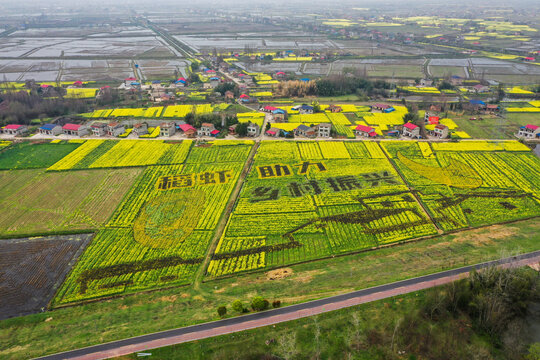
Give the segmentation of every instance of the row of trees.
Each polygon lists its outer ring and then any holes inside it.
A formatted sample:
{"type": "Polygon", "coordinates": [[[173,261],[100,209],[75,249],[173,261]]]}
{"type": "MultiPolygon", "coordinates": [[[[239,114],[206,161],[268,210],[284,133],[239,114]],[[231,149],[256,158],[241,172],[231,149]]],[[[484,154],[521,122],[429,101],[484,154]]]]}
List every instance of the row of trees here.
{"type": "MultiPolygon", "coordinates": [[[[252,310],[257,311],[262,311],[267,310],[270,306],[270,302],[262,297],[258,296],[253,298],[250,304],[252,310]]],[[[237,299],[231,304],[231,308],[238,313],[246,313],[250,311],[244,304],[241,300],[237,299]]],[[[227,305],[222,305],[217,308],[218,315],[221,317],[225,316],[227,313],[227,305]]],[[[272,302],[272,308],[278,308],[282,305],[280,300],[276,300],[272,302]]]]}
{"type": "Polygon", "coordinates": [[[274,89],[275,95],[282,97],[326,96],[339,96],[343,95],[356,94],[364,96],[386,96],[388,91],[391,87],[390,83],[380,80],[373,81],[363,77],[347,74],[349,75],[335,75],[314,81],[285,81],[278,83],[274,89]]]}
{"type": "Polygon", "coordinates": [[[30,92],[21,91],[19,92],[8,92],[0,94],[0,125],[5,125],[11,123],[25,124],[29,125],[32,119],[60,116],[70,114],[81,113],[86,112],[88,108],[88,104],[85,100],[79,99],[68,99],[60,97],[54,98],[46,98],[34,91],[30,92]]]}

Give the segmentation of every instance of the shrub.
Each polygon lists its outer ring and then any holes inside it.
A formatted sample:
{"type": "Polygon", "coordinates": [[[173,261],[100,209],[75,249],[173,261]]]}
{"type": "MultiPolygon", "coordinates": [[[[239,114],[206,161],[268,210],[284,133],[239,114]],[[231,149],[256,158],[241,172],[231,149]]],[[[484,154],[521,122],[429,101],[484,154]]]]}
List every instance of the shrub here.
{"type": "Polygon", "coordinates": [[[235,300],[232,304],[232,309],[237,312],[242,313],[244,311],[244,307],[241,301],[242,300],[235,300]]]}
{"type": "Polygon", "coordinates": [[[225,316],[227,312],[226,306],[224,305],[222,305],[217,308],[218,315],[221,317],[225,316]]]}
{"type": "Polygon", "coordinates": [[[282,305],[281,304],[280,300],[274,300],[272,304],[273,308],[278,308],[282,305]]]}
{"type": "Polygon", "coordinates": [[[254,297],[251,304],[252,309],[256,311],[261,311],[266,310],[269,306],[269,301],[261,297],[254,297]]]}

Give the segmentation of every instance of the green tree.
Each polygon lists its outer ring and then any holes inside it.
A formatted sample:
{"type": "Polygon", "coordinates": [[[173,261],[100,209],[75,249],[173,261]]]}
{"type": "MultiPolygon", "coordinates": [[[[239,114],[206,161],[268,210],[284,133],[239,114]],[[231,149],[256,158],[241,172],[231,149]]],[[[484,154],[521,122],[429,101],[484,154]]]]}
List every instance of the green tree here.
{"type": "Polygon", "coordinates": [[[237,312],[240,313],[242,313],[244,310],[244,306],[241,300],[237,299],[232,304],[232,309],[237,312]]]}
{"type": "Polygon", "coordinates": [[[252,309],[256,311],[261,311],[266,310],[269,306],[269,301],[259,296],[254,298],[253,297],[251,304],[252,309]]]}
{"type": "Polygon", "coordinates": [[[217,308],[218,315],[221,317],[224,317],[226,315],[227,311],[226,306],[224,305],[222,305],[217,308]]]}
{"type": "Polygon", "coordinates": [[[244,137],[247,136],[247,128],[249,125],[249,123],[239,123],[236,128],[236,132],[240,137],[244,137]]]}

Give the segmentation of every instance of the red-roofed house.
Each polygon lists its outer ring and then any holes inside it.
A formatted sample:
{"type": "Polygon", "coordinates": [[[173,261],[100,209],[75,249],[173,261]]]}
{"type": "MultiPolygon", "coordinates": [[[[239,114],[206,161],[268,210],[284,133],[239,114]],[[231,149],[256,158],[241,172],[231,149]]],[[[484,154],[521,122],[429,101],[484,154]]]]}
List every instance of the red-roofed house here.
{"type": "Polygon", "coordinates": [[[269,105],[265,106],[264,105],[263,111],[266,112],[270,113],[278,109],[278,108],[271,106],[267,106],[269,105]]]}
{"type": "Polygon", "coordinates": [[[77,124],[67,123],[62,128],[64,134],[68,135],[79,136],[79,137],[87,134],[88,130],[87,126],[77,124]]]}
{"type": "Polygon", "coordinates": [[[81,81],[75,81],[73,84],[73,86],[77,87],[81,87],[83,86],[83,82],[81,81]]]}
{"type": "Polygon", "coordinates": [[[409,122],[403,125],[403,136],[405,136],[413,138],[420,138],[420,128],[416,125],[409,122]]]}
{"type": "Polygon", "coordinates": [[[14,124],[7,124],[3,129],[3,133],[10,135],[19,136],[23,135],[24,133],[28,132],[28,128],[24,125],[14,124]]]}
{"type": "Polygon", "coordinates": [[[124,83],[126,87],[127,86],[130,86],[132,82],[137,82],[137,78],[133,77],[130,77],[126,78],[124,83]]]}
{"type": "Polygon", "coordinates": [[[213,137],[217,137],[219,135],[220,131],[216,129],[212,131],[211,130],[210,135],[213,137]]]}
{"type": "Polygon", "coordinates": [[[189,138],[194,137],[197,132],[197,131],[192,125],[186,124],[182,124],[180,125],[179,126],[180,130],[189,138]]]}
{"type": "Polygon", "coordinates": [[[529,124],[521,127],[517,135],[518,137],[529,138],[536,138],[540,137],[540,126],[532,125],[533,124],[529,124]]]}
{"type": "Polygon", "coordinates": [[[270,128],[270,129],[266,131],[266,135],[273,137],[279,137],[280,131],[280,129],[274,128],[270,128]]]}
{"type": "Polygon", "coordinates": [[[377,103],[378,104],[373,105],[372,108],[378,110],[382,110],[380,111],[388,109],[391,107],[390,105],[377,103]]]}
{"type": "Polygon", "coordinates": [[[370,137],[374,137],[377,135],[374,128],[373,128],[369,126],[362,125],[358,125],[355,129],[355,134],[358,136],[370,137]]]}

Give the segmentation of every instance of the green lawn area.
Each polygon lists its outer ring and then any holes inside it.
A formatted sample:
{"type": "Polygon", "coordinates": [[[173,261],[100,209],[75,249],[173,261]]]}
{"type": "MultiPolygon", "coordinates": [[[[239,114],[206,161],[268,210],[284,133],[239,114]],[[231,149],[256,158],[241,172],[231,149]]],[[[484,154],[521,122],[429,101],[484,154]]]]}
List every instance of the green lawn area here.
{"type": "Polygon", "coordinates": [[[506,256],[516,251],[527,252],[539,249],[538,234],[540,227],[538,218],[505,225],[498,225],[446,235],[362,253],[332,258],[290,266],[293,275],[279,280],[267,280],[267,272],[257,272],[205,282],[188,287],[180,287],[100,301],[17,318],[0,321],[0,359],[22,359],[168,329],[217,319],[216,307],[240,299],[247,303],[258,294],[271,301],[280,300],[284,306],[448,269],[499,258],[502,253],[506,256]]]}
{"type": "Polygon", "coordinates": [[[498,139],[515,139],[514,134],[518,132],[519,127],[528,124],[540,125],[540,113],[506,113],[504,118],[487,115],[466,115],[459,117],[450,116],[460,128],[456,130],[461,130],[466,132],[473,138],[498,139]],[[484,119],[482,120],[468,120],[473,117],[484,119]]]}
{"type": "Polygon", "coordinates": [[[52,165],[77,148],[81,144],[73,143],[64,143],[52,144],[48,143],[34,144],[30,142],[20,142],[22,143],[15,144],[1,152],[0,153],[0,170],[17,169],[42,168],[47,168],[52,165]]]}

